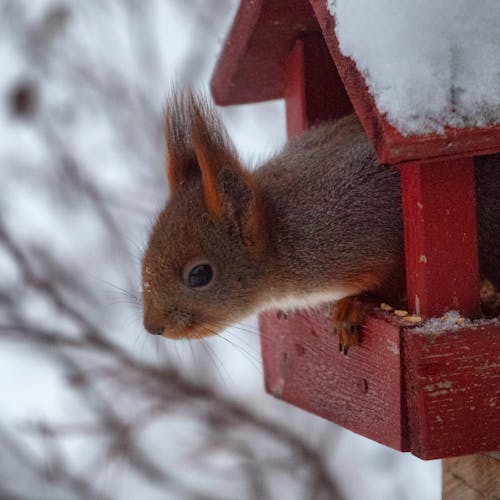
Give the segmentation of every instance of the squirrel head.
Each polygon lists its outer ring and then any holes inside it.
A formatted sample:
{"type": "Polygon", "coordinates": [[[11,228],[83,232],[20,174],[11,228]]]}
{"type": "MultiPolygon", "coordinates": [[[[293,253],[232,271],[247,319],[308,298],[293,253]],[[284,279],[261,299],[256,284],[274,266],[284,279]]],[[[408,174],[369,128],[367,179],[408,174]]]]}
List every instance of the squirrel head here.
{"type": "Polygon", "coordinates": [[[142,262],[144,325],[149,332],[172,338],[197,338],[213,334],[251,312],[258,304],[260,284],[263,279],[267,244],[267,231],[262,197],[251,174],[243,168],[219,118],[205,101],[188,92],[171,98],[166,106],[165,123],[167,146],[167,175],[170,187],[170,196],[166,206],[157,218],[142,262]]]}

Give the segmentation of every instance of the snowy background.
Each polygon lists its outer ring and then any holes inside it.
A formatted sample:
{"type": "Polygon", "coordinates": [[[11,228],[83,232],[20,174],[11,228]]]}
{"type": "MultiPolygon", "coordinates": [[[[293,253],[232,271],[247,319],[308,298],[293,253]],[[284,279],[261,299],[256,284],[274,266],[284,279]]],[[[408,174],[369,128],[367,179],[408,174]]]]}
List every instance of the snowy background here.
{"type": "MultiPolygon", "coordinates": [[[[440,494],[440,464],[392,451],[265,395],[255,320],[202,343],[173,342],[148,336],[142,329],[138,296],[140,259],[152,221],[165,200],[164,147],[161,127],[164,98],[174,81],[207,90],[209,76],[237,5],[231,0],[133,0],[0,0],[0,433],[0,498],[39,499],[292,499],[360,499],[437,500],[440,494]]],[[[286,138],[282,102],[222,109],[223,118],[241,154],[252,166],[277,150],[286,138]]]]}

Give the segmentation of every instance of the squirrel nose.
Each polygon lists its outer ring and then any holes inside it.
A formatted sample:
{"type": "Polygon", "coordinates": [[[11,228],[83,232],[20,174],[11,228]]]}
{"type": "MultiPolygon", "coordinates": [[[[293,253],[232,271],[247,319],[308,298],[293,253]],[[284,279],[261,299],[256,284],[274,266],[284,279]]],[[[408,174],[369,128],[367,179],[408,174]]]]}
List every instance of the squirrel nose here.
{"type": "Polygon", "coordinates": [[[143,317],[143,326],[150,334],[155,335],[162,335],[164,331],[164,319],[162,315],[149,303],[146,300],[144,304],[143,317]]]}
{"type": "Polygon", "coordinates": [[[163,330],[155,329],[156,330],[146,328],[147,332],[153,335],[161,335],[163,334],[163,330]]]}
{"type": "Polygon", "coordinates": [[[143,324],[146,331],[153,335],[162,335],[164,331],[164,326],[158,322],[152,321],[145,317],[144,318],[143,324]]]}

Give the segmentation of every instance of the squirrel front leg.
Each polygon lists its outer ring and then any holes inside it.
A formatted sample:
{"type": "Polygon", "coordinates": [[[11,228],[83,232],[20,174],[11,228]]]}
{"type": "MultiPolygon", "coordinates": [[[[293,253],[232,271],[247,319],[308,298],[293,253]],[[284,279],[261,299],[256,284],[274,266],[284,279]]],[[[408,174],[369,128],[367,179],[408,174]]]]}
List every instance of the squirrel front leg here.
{"type": "Polygon", "coordinates": [[[360,344],[361,328],[361,324],[363,319],[367,312],[368,312],[381,302],[374,295],[367,293],[363,293],[357,295],[349,296],[339,300],[333,304],[330,313],[330,317],[335,331],[338,336],[340,352],[346,355],[350,346],[354,346],[360,344]]]}

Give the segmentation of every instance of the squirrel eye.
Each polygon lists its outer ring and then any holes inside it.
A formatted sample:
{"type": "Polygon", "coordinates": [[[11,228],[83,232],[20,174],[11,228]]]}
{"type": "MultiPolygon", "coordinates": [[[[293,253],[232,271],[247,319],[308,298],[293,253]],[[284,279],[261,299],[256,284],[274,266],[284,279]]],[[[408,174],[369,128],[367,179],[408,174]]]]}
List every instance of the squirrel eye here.
{"type": "Polygon", "coordinates": [[[188,278],[189,286],[192,288],[202,287],[209,284],[213,277],[213,271],[212,267],[208,264],[200,264],[195,266],[190,270],[188,278]]]}

